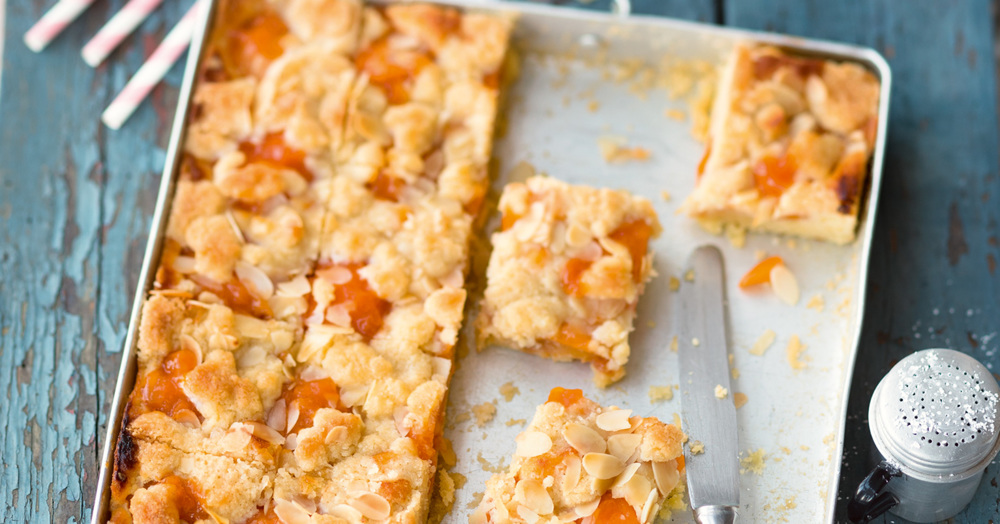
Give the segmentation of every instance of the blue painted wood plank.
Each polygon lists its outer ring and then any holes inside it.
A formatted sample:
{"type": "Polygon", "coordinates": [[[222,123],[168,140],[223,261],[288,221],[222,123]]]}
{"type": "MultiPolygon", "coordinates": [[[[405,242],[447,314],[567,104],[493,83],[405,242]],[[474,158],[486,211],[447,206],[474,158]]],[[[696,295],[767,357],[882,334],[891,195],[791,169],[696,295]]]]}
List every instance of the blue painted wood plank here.
{"type": "MultiPolygon", "coordinates": [[[[990,4],[987,0],[963,2],[910,2],[903,0],[820,2],[727,0],[723,6],[727,24],[851,42],[874,47],[888,57],[894,77],[885,174],[872,257],[865,328],[849,404],[850,411],[838,520],[845,520],[844,501],[867,470],[870,441],[866,417],[868,402],[876,384],[896,361],[915,350],[931,347],[946,347],[967,352],[987,364],[995,373],[1000,371],[1000,325],[1000,277],[996,273],[1000,187],[997,150],[998,137],[995,72],[990,4]]],[[[997,462],[993,463],[973,503],[956,521],[982,523],[998,519],[997,462]]]]}

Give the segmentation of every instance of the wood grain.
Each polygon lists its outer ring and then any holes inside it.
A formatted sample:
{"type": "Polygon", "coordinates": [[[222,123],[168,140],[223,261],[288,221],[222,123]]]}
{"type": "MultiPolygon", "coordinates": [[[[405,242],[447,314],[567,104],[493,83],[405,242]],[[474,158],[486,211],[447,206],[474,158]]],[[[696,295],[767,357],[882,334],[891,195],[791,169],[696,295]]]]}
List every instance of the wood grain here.
{"type": "MultiPolygon", "coordinates": [[[[107,131],[97,120],[102,109],[191,2],[168,2],[101,68],[91,71],[79,57],[79,48],[123,1],[99,2],[41,55],[32,54],[20,38],[52,1],[10,0],[7,4],[0,109],[0,422],[7,426],[1,441],[0,520],[7,522],[84,522],[89,516],[105,420],[164,155],[166,135],[180,77],[180,65],[120,132],[107,131]]],[[[1000,281],[995,268],[1000,256],[997,97],[990,5],[986,0],[955,3],[888,0],[830,2],[819,0],[632,0],[634,11],[860,43],[881,50],[891,62],[895,79],[886,172],[868,292],[868,315],[851,397],[842,496],[864,475],[869,440],[864,415],[873,386],[894,362],[917,348],[941,346],[964,350],[1000,370],[996,319],[1000,317],[1000,281]]],[[[992,465],[973,505],[956,521],[986,522],[1000,511],[994,485],[999,467],[992,465]]],[[[608,1],[587,5],[604,10],[608,1]]]]}

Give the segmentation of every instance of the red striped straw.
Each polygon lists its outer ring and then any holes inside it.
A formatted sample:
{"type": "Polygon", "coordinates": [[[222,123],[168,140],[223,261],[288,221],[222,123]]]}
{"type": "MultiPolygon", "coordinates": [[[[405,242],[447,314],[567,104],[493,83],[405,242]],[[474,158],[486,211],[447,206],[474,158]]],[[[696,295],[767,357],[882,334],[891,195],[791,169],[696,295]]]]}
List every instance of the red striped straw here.
{"type": "Polygon", "coordinates": [[[130,34],[161,4],[162,0],[130,0],[120,11],[115,14],[83,48],[82,55],[85,62],[93,67],[97,66],[130,34]]]}
{"type": "Polygon", "coordinates": [[[24,43],[33,51],[38,52],[42,50],[73,21],[95,1],[93,0],[60,0],[41,17],[24,35],[24,43]]]}
{"type": "Polygon", "coordinates": [[[119,129],[151,91],[163,78],[168,71],[189,46],[197,20],[198,13],[202,11],[206,0],[197,0],[178,23],[169,32],[165,38],[102,114],[102,121],[111,129],[119,129]]]}

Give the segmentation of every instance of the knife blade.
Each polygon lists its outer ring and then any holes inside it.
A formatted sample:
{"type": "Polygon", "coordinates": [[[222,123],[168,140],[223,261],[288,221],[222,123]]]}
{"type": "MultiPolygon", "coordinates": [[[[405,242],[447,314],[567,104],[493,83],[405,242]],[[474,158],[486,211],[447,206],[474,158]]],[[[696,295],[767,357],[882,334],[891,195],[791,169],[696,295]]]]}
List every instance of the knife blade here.
{"type": "Polygon", "coordinates": [[[739,477],[738,438],[735,408],[730,391],[727,330],[724,302],[724,272],[721,252],[714,246],[701,246],[694,251],[688,261],[688,269],[694,272],[694,280],[682,282],[676,309],[683,429],[690,438],[685,454],[689,495],[697,520],[703,524],[734,523],[739,502],[739,477]],[[693,442],[701,442],[703,453],[693,454],[690,450],[693,442]],[[722,399],[717,393],[717,386],[725,389],[727,393],[722,399]]]}

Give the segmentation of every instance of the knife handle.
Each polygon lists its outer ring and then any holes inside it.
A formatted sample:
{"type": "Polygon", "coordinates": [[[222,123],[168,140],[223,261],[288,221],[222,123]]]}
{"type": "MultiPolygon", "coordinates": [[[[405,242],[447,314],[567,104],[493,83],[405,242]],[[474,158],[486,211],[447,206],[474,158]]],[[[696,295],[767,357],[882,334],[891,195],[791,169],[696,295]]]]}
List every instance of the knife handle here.
{"type": "Polygon", "coordinates": [[[732,506],[707,505],[695,508],[695,516],[697,521],[701,524],[734,524],[737,514],[736,507],[732,506]]]}

